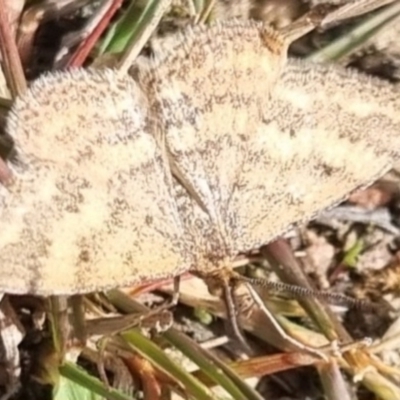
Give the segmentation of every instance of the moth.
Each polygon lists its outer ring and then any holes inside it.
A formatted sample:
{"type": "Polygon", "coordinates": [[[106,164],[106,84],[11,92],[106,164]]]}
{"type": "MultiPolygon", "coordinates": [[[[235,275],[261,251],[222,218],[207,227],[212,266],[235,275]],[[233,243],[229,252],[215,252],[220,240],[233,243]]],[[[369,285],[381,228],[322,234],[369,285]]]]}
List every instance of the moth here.
{"type": "Polygon", "coordinates": [[[74,70],[47,74],[35,81],[27,92],[16,100],[8,117],[7,130],[15,142],[15,155],[6,162],[13,175],[12,181],[0,188],[0,264],[1,268],[0,291],[18,294],[65,295],[109,289],[178,275],[190,270],[209,281],[230,280],[232,260],[238,255],[266,244],[295,225],[310,220],[321,211],[343,200],[353,191],[369,184],[391,168],[400,155],[399,96],[394,85],[337,67],[316,65],[293,59],[286,60],[287,42],[281,34],[259,22],[233,20],[206,27],[191,28],[176,37],[169,49],[145,66],[139,66],[131,76],[120,76],[113,70],[74,70]]]}

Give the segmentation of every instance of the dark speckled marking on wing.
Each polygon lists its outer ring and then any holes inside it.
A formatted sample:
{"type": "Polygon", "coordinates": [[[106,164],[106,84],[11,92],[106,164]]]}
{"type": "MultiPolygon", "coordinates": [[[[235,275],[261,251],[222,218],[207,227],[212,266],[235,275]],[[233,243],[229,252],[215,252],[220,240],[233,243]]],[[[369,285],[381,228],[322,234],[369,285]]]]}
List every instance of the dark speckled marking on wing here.
{"type": "Polygon", "coordinates": [[[182,227],[172,194],[171,182],[159,148],[148,130],[148,112],[146,99],[130,77],[119,79],[112,71],[98,72],[81,70],[45,76],[36,81],[26,95],[16,101],[8,121],[8,131],[15,139],[20,162],[12,166],[15,173],[15,184],[8,190],[1,188],[0,218],[2,227],[0,231],[0,261],[1,269],[0,290],[15,293],[54,294],[69,294],[111,288],[174,275],[190,267],[191,260],[185,246],[182,227]]]}
{"type": "Polygon", "coordinates": [[[248,162],[242,170],[236,169],[238,178],[232,185],[232,194],[230,202],[224,205],[230,218],[227,222],[236,239],[235,243],[239,251],[248,251],[267,243],[286,231],[291,225],[308,221],[324,210],[345,199],[352,191],[370,184],[391,168],[394,162],[400,158],[400,94],[397,86],[336,66],[317,65],[291,59],[286,66],[281,78],[275,87],[270,104],[264,111],[264,122],[257,130],[248,132],[247,148],[248,162]]]}
{"type": "Polygon", "coordinates": [[[389,169],[400,155],[400,104],[398,91],[393,85],[337,67],[329,67],[290,60],[281,77],[279,52],[273,57],[260,38],[261,25],[251,23],[243,25],[237,21],[231,23],[230,28],[218,26],[216,32],[185,41],[173,56],[159,61],[146,77],[151,84],[150,97],[162,114],[164,122],[160,129],[163,134],[173,162],[205,206],[208,216],[189,205],[187,197],[180,195],[180,214],[193,233],[200,226],[198,236],[202,242],[197,251],[214,262],[199,262],[196,267],[203,272],[224,265],[223,258],[229,258],[241,251],[249,251],[269,242],[294,224],[312,219],[318,212],[339,202],[354,190],[368,184],[389,169]],[[202,42],[200,48],[195,41],[202,42]]]}
{"type": "Polygon", "coordinates": [[[17,101],[8,120],[8,131],[16,140],[19,162],[12,165],[16,180],[11,188],[0,187],[0,262],[1,270],[0,289],[12,293],[67,294],[99,290],[178,274],[192,267],[204,275],[228,266],[238,252],[251,250],[267,243],[296,223],[309,220],[322,210],[340,201],[354,190],[371,182],[391,167],[400,155],[400,107],[397,87],[336,67],[327,67],[290,60],[280,76],[286,48],[272,31],[266,43],[264,27],[260,23],[232,21],[209,28],[197,28],[177,37],[173,48],[138,74],[138,84],[130,78],[119,78],[111,71],[99,73],[80,71],[49,76],[39,80],[27,94],[17,101]],[[179,179],[172,180],[170,167],[179,179]],[[188,194],[194,190],[198,199],[188,194]]]}
{"type": "Polygon", "coordinates": [[[235,250],[237,238],[233,237],[235,233],[231,228],[234,220],[227,224],[226,206],[229,202],[240,168],[247,168],[246,144],[250,133],[260,126],[263,112],[269,101],[269,91],[278,78],[286,57],[286,44],[280,39],[279,34],[258,22],[246,22],[234,20],[207,29],[199,28],[188,30],[183,38],[177,39],[175,45],[166,56],[161,55],[141,77],[144,86],[147,90],[152,108],[161,114],[159,132],[166,142],[174,173],[189,191],[194,190],[207,212],[203,213],[187,203],[191,201],[180,195],[182,204],[180,211],[188,230],[197,242],[197,254],[215,259],[210,263],[206,260],[197,262],[198,268],[215,268],[221,259],[230,257],[235,250]]]}

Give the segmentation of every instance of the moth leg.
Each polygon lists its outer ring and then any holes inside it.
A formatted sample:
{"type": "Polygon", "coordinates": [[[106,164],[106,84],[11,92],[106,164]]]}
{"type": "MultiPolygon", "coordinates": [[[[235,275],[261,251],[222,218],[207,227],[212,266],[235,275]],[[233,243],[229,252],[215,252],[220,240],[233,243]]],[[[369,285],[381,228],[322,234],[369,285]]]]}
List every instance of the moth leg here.
{"type": "Polygon", "coordinates": [[[174,278],[174,284],[173,293],[171,299],[167,301],[163,304],[153,309],[141,312],[115,317],[93,319],[86,322],[86,331],[88,336],[97,335],[109,335],[116,334],[134,327],[139,327],[146,332],[157,333],[168,330],[171,326],[173,321],[172,314],[169,310],[175,306],[178,302],[179,298],[180,276],[174,278]]]}
{"type": "Polygon", "coordinates": [[[163,311],[168,310],[174,307],[178,304],[180,292],[180,285],[181,279],[180,274],[179,276],[175,276],[173,279],[173,288],[171,296],[171,298],[159,306],[144,315],[144,319],[152,315],[154,315],[158,313],[162,313],[163,311]]]}
{"type": "MultiPolygon", "coordinates": [[[[300,351],[315,355],[320,359],[327,361],[328,357],[326,353],[326,349],[320,349],[308,346],[295,339],[285,332],[270,310],[269,310],[251,284],[245,281],[238,275],[231,270],[225,268],[212,275],[201,276],[207,285],[211,294],[218,295],[223,299],[225,304],[227,317],[229,336],[234,338],[244,351],[250,355],[254,353],[247,342],[242,332],[239,321],[246,314],[252,314],[243,310],[242,306],[237,306],[235,300],[238,295],[234,294],[234,290],[240,287],[245,287],[250,295],[250,301],[262,312],[263,322],[271,332],[271,336],[274,336],[275,340],[270,341],[277,346],[288,351],[300,351]]],[[[253,317],[250,315],[248,319],[253,317]]]]}
{"type": "Polygon", "coordinates": [[[328,361],[328,358],[324,351],[306,345],[295,339],[286,333],[272,313],[265,304],[259,295],[252,286],[252,284],[244,283],[252,298],[257,305],[263,312],[269,321],[275,332],[281,339],[284,343],[285,342],[301,351],[307,352],[317,356],[323,360],[328,361]]]}
{"type": "Polygon", "coordinates": [[[225,304],[227,312],[227,329],[230,334],[229,336],[233,337],[247,354],[251,355],[255,353],[254,352],[248,343],[239,325],[238,320],[238,308],[235,302],[233,292],[235,287],[225,282],[222,286],[223,293],[223,297],[225,304]]]}

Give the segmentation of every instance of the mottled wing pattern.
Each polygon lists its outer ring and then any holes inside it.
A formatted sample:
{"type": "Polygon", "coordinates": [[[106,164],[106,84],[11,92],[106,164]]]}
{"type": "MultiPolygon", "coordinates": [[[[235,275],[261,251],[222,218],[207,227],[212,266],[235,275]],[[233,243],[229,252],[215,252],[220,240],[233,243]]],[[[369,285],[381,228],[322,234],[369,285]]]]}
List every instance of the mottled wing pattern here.
{"type": "Polygon", "coordinates": [[[1,188],[0,203],[0,263],[1,269],[0,290],[15,293],[53,294],[67,294],[99,290],[174,275],[190,267],[182,230],[163,159],[154,138],[147,130],[147,101],[131,78],[119,78],[111,71],[97,72],[73,71],[41,77],[23,97],[16,101],[8,121],[8,131],[15,140],[18,157],[11,165],[14,170],[15,182],[9,189],[1,188]]]}
{"type": "MultiPolygon", "coordinates": [[[[159,128],[159,134],[166,143],[171,161],[172,172],[189,191],[199,196],[201,204],[206,211],[209,224],[203,220],[182,217],[190,223],[187,229],[205,240],[210,247],[207,252],[214,253],[218,248],[223,257],[234,250],[231,229],[236,217],[227,213],[227,206],[231,200],[232,193],[242,169],[247,167],[249,161],[246,152],[248,137],[261,123],[263,111],[268,103],[268,93],[278,78],[286,55],[286,46],[276,33],[255,22],[229,21],[206,30],[200,27],[188,31],[165,56],[156,61],[147,73],[142,75],[143,86],[147,88],[152,109],[160,112],[162,124],[159,128]]],[[[183,207],[180,214],[187,215],[187,208],[183,207]]]]}
{"type": "Polygon", "coordinates": [[[247,143],[248,163],[231,185],[231,201],[226,204],[228,216],[235,216],[235,223],[230,229],[236,240],[238,251],[247,251],[267,243],[285,231],[293,224],[310,220],[319,212],[345,199],[351,192],[372,182],[388,170],[400,155],[400,103],[398,90],[391,84],[338,67],[317,65],[291,59],[285,68],[282,78],[274,88],[273,99],[265,110],[263,123],[255,129],[247,132],[247,143]]]}

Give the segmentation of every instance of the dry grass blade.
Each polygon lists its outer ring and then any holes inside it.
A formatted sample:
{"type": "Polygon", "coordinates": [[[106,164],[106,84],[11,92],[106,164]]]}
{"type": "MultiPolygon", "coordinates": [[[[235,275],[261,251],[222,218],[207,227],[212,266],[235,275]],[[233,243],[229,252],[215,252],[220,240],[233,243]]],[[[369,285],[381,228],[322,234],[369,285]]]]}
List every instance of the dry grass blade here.
{"type": "Polygon", "coordinates": [[[2,58],[2,62],[12,96],[14,99],[17,95],[21,95],[26,90],[27,86],[25,78],[14,35],[16,30],[10,24],[10,15],[8,11],[8,3],[4,0],[0,0],[0,53],[2,58]]]}
{"type": "Polygon", "coordinates": [[[390,22],[399,17],[400,9],[400,3],[397,1],[390,6],[383,9],[374,15],[362,21],[345,35],[333,41],[322,49],[311,54],[307,58],[308,60],[314,62],[326,62],[332,60],[340,61],[340,60],[358,49],[370,38],[377,34],[381,30],[386,28],[390,22]]]}
{"type": "Polygon", "coordinates": [[[132,33],[130,43],[119,62],[118,69],[120,74],[126,74],[128,70],[132,65],[150,36],[156,28],[165,12],[171,6],[171,0],[149,0],[147,4],[140,21],[137,23],[136,28],[132,33]]]}

